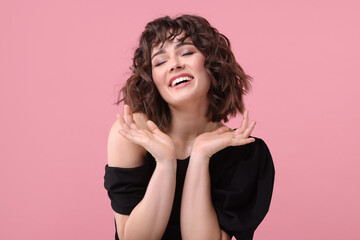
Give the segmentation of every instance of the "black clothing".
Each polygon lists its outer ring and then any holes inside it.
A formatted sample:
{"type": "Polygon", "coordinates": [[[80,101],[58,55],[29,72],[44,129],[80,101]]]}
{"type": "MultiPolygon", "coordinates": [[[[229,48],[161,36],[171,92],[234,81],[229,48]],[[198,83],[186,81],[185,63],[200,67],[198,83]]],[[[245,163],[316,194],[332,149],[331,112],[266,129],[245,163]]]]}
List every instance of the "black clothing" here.
{"type": "MultiPolygon", "coordinates": [[[[221,229],[238,240],[251,240],[255,230],[265,216],[268,211],[272,195],[275,171],[271,155],[267,146],[263,140],[259,138],[255,138],[255,142],[240,146],[232,147],[228,147],[214,154],[210,159],[209,165],[211,188],[211,194],[212,202],[218,218],[219,224],[221,229]]],[[[133,168],[122,168],[105,166],[105,187],[111,200],[111,205],[114,211],[121,214],[129,215],[134,207],[141,201],[144,195],[149,181],[156,166],[155,159],[147,152],[143,165],[133,168]]],[[[190,157],[183,160],[177,160],[177,165],[176,188],[173,206],[169,222],[162,239],[167,240],[174,240],[181,239],[180,226],[180,209],[183,186],[186,172],[190,157]]],[[[118,239],[116,232],[115,239],[118,239]]]]}

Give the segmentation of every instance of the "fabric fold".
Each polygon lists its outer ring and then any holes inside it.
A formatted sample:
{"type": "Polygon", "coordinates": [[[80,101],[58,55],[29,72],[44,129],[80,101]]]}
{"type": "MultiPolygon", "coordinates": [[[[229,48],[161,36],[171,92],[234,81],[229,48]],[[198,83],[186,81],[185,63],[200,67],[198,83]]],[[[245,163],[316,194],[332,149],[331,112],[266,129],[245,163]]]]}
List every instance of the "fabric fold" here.
{"type": "Polygon", "coordinates": [[[118,213],[121,214],[129,215],[133,209],[142,199],[145,194],[148,183],[149,182],[155,167],[155,165],[149,160],[148,156],[146,156],[142,165],[137,167],[131,168],[124,168],[105,166],[104,187],[108,191],[108,195],[111,201],[111,205],[113,210],[118,213]]]}
{"type": "Polygon", "coordinates": [[[249,240],[253,238],[254,231],[261,222],[267,213],[270,205],[272,194],[275,171],[271,155],[268,148],[262,139],[256,138],[255,142],[244,146],[229,148],[219,153],[211,164],[210,167],[212,190],[211,192],[213,204],[218,217],[220,227],[232,237],[233,235],[238,240],[249,240]],[[225,165],[229,167],[220,169],[222,168],[218,165],[225,165]]]}

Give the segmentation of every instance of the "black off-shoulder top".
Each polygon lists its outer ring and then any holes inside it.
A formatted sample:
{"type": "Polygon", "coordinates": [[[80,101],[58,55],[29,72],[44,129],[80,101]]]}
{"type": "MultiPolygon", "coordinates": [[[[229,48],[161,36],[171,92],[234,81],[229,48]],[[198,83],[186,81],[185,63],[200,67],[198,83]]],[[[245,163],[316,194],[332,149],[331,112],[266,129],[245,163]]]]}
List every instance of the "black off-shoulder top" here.
{"type": "MultiPolygon", "coordinates": [[[[230,237],[234,236],[238,240],[249,240],[253,239],[254,231],[264,218],[268,211],[272,195],[275,171],[273,161],[269,149],[263,140],[259,138],[255,138],[255,142],[246,145],[233,147],[228,147],[214,154],[210,159],[209,166],[211,186],[211,194],[212,202],[218,218],[220,228],[228,233],[230,237]]],[[[104,184],[111,202],[112,209],[118,213],[128,215],[142,199],[144,195],[148,184],[156,165],[155,159],[147,152],[143,165],[133,168],[122,168],[105,166],[104,184]]],[[[176,187],[174,201],[172,210],[168,225],[162,238],[164,240],[174,240],[181,239],[180,226],[180,215],[181,199],[184,181],[190,157],[182,160],[177,160],[177,166],[176,187]]],[[[115,226],[115,239],[119,239],[116,230],[116,223],[115,226]]]]}

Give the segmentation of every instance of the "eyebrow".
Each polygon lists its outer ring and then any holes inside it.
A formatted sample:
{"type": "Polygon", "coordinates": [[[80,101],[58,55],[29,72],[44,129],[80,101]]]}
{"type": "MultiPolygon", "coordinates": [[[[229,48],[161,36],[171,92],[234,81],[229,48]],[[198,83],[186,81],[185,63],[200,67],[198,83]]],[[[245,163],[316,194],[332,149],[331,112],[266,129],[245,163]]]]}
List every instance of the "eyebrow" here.
{"type": "MultiPolygon", "coordinates": [[[[176,44],[174,48],[177,49],[185,45],[194,45],[193,43],[189,42],[181,42],[177,44],[176,44]]],[[[156,56],[160,54],[166,53],[165,52],[165,50],[164,49],[160,49],[159,51],[154,54],[153,55],[151,58],[151,60],[156,56]]]]}

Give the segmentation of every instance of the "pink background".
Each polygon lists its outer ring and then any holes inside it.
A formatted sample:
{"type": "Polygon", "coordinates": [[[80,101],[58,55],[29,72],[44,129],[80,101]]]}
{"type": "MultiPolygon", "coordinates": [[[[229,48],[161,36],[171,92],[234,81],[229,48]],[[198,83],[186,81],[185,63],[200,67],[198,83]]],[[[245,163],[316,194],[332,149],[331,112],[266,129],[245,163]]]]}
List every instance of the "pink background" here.
{"type": "MultiPolygon", "coordinates": [[[[254,79],[252,92],[245,98],[251,118],[258,121],[253,135],[263,138],[270,148],[276,167],[276,180],[270,211],[256,233],[254,239],[280,240],[328,239],[358,239],[360,208],[359,172],[360,138],[359,124],[360,55],[359,1],[322,0],[318,1],[219,1],[212,3],[208,1],[146,1],[140,2],[110,1],[33,1],[1,0],[0,5],[0,97],[1,115],[0,134],[1,138],[0,197],[0,239],[114,239],[114,221],[109,199],[103,186],[104,167],[107,161],[106,154],[107,135],[117,113],[122,112],[121,108],[111,104],[115,101],[116,85],[123,82],[129,74],[132,54],[141,32],[148,21],[167,14],[171,16],[181,13],[198,14],[205,17],[231,40],[233,50],[239,62],[254,79]]],[[[237,127],[239,118],[231,121],[230,126],[237,127]]]]}

